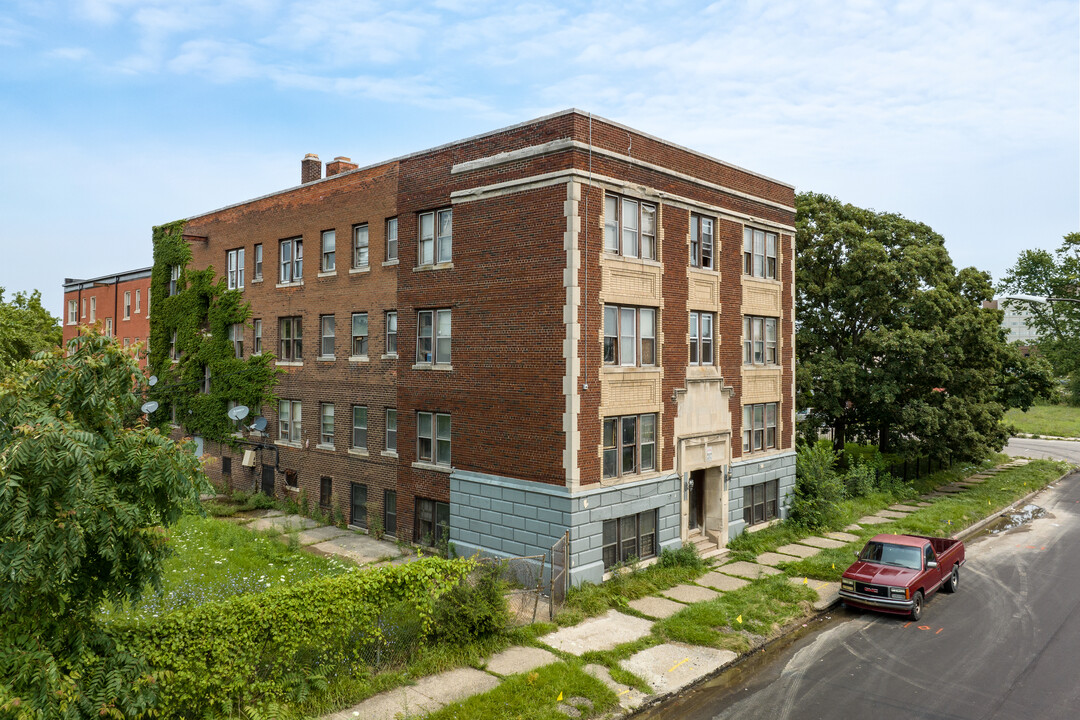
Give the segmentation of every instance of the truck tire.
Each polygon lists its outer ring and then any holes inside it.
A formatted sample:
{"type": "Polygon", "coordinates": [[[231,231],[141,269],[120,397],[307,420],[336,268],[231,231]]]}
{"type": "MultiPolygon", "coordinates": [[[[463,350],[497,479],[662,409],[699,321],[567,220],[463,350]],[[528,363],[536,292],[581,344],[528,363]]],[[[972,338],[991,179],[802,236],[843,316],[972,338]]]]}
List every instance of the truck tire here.
{"type": "Polygon", "coordinates": [[[913,604],[910,612],[910,616],[913,621],[918,621],[921,617],[923,606],[923,598],[924,600],[923,592],[920,590],[915,593],[913,597],[913,604]]]}
{"type": "Polygon", "coordinates": [[[944,590],[949,593],[954,593],[958,590],[959,576],[959,565],[954,565],[950,576],[944,585],[944,590]]]}

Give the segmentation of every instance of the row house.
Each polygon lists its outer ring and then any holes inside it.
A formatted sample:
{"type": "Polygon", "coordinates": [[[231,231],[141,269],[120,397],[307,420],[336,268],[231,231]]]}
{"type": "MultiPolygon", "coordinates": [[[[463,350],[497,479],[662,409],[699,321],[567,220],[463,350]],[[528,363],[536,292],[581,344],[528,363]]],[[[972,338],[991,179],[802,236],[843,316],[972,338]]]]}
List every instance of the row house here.
{"type": "MultiPolygon", "coordinates": [[[[65,278],[64,285],[63,337],[64,344],[78,335],[80,326],[99,324],[104,333],[121,341],[126,348],[141,343],[144,349],[149,340],[150,298],[151,267],[88,279],[65,278]]],[[[147,354],[143,351],[140,355],[140,364],[145,367],[147,354]]]]}

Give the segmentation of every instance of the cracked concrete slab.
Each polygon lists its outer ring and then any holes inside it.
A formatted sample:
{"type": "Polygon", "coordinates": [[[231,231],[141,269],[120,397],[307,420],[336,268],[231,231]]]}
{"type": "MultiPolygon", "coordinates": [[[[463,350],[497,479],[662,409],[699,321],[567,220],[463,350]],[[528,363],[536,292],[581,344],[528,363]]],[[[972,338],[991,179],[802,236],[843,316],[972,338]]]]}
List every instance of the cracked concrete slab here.
{"type": "Polygon", "coordinates": [[[256,520],[248,524],[249,528],[255,530],[271,530],[284,533],[293,530],[304,530],[321,526],[318,522],[309,518],[293,514],[295,515],[282,515],[263,517],[256,520]]]}
{"type": "Polygon", "coordinates": [[[886,518],[875,516],[866,516],[856,521],[859,525],[874,525],[883,524],[892,521],[886,518]]]}
{"type": "Polygon", "coordinates": [[[520,646],[515,646],[495,655],[487,663],[486,670],[500,675],[508,675],[532,671],[537,668],[559,661],[559,658],[549,651],[540,648],[520,646]]]}
{"type": "Polygon", "coordinates": [[[620,706],[625,709],[630,710],[637,708],[644,702],[647,696],[639,690],[613,680],[607,667],[596,664],[588,664],[582,669],[587,673],[600,680],[616,694],[620,706]]]}
{"type": "Polygon", "coordinates": [[[775,568],[764,565],[742,561],[738,561],[721,567],[717,569],[720,573],[752,579],[756,579],[768,575],[781,574],[781,571],[775,568]]]}
{"type": "Polygon", "coordinates": [[[667,618],[681,610],[685,609],[686,605],[666,598],[654,596],[648,596],[627,602],[628,606],[634,610],[648,616],[660,619],[667,618]]]}
{"type": "Polygon", "coordinates": [[[668,643],[646,649],[620,662],[622,668],[637,675],[646,681],[656,694],[667,694],[681,689],[710,674],[737,657],[732,651],[674,643],[668,643]]]}
{"type": "Polygon", "coordinates": [[[881,510],[876,513],[876,516],[881,517],[892,519],[901,519],[907,517],[908,513],[904,512],[899,512],[891,510],[881,510]]]}
{"type": "Polygon", "coordinates": [[[345,535],[309,546],[313,550],[324,553],[347,558],[359,564],[366,564],[382,560],[399,558],[401,551],[395,544],[385,541],[376,540],[368,535],[348,531],[345,535]]]}
{"type": "Polygon", "coordinates": [[[610,609],[605,615],[586,620],[574,626],[564,628],[539,638],[539,641],[558,650],[579,656],[588,651],[597,650],[609,650],[621,644],[637,640],[651,633],[652,621],[626,615],[610,609]]]}
{"type": "Polygon", "coordinates": [[[757,563],[774,567],[780,563],[797,561],[799,559],[790,555],[776,553],[774,552],[764,552],[759,554],[756,558],[757,563]]]}
{"type": "Polygon", "coordinates": [[[485,672],[470,668],[461,668],[422,678],[415,685],[398,688],[375,696],[359,704],[324,718],[324,720],[354,720],[359,717],[365,720],[395,720],[402,717],[412,717],[420,713],[430,713],[448,704],[494,689],[500,683],[499,679],[485,672]]]}
{"type": "Polygon", "coordinates": [[[719,597],[719,593],[709,588],[686,584],[675,586],[664,591],[660,594],[675,600],[686,603],[692,603],[708,601],[719,597]]]}
{"type": "Polygon", "coordinates": [[[834,549],[842,547],[847,543],[833,539],[820,537],[809,537],[798,541],[799,544],[806,545],[823,549],[834,549]]]}
{"type": "Polygon", "coordinates": [[[334,526],[323,526],[301,531],[298,535],[298,539],[301,545],[306,546],[342,537],[353,532],[348,530],[343,530],[334,526]]]}
{"type": "Polygon", "coordinates": [[[812,605],[815,610],[823,610],[833,605],[839,598],[839,592],[840,586],[838,582],[832,582],[811,578],[805,578],[793,577],[788,580],[795,585],[804,585],[817,592],[818,598],[812,605]]]}
{"type": "Polygon", "coordinates": [[[843,528],[844,531],[853,531],[857,532],[863,529],[861,526],[855,523],[853,523],[848,525],[843,528]]]}
{"type": "Polygon", "coordinates": [[[890,510],[901,512],[910,513],[917,511],[919,508],[910,505],[902,504],[895,504],[888,507],[889,511],[890,510]]]}
{"type": "Polygon", "coordinates": [[[732,591],[744,587],[749,584],[747,580],[713,571],[703,576],[696,581],[699,584],[711,587],[722,592],[732,591]]]}
{"type": "Polygon", "coordinates": [[[845,542],[854,542],[859,540],[859,536],[844,532],[835,531],[826,533],[826,537],[845,542]]]}
{"type": "Polygon", "coordinates": [[[806,545],[791,543],[776,548],[776,552],[803,558],[807,558],[817,555],[821,549],[810,547],[806,545]]]}

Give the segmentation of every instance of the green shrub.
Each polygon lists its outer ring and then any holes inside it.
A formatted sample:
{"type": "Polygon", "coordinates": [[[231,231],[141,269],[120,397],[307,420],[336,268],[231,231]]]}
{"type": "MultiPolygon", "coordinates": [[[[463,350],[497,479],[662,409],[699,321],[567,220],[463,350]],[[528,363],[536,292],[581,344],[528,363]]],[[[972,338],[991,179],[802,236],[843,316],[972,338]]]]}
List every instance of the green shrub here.
{"type": "Polygon", "coordinates": [[[696,546],[690,542],[675,550],[666,547],[662,552],[658,564],[663,568],[683,567],[698,570],[703,570],[707,567],[707,563],[698,553],[696,546]]]}
{"type": "Polygon", "coordinates": [[[845,496],[844,481],[836,475],[835,468],[837,458],[830,441],[823,439],[812,445],[805,445],[798,450],[796,460],[796,483],[789,507],[789,516],[792,522],[809,530],[827,528],[837,523],[840,513],[838,504],[845,496]]]}
{"type": "Polygon", "coordinates": [[[847,497],[864,497],[875,491],[878,486],[878,473],[870,463],[860,462],[849,469],[842,477],[847,497]]]}
{"type": "Polygon", "coordinates": [[[112,622],[109,629],[122,648],[147,659],[158,681],[158,708],[163,717],[192,717],[228,709],[229,704],[254,705],[303,698],[332,679],[361,672],[371,664],[372,650],[386,639],[385,612],[404,603],[419,626],[421,637],[431,633],[435,604],[473,569],[475,561],[469,559],[447,560],[429,557],[406,565],[383,567],[310,581],[303,584],[196,606],[158,617],[125,619],[112,622]]]}
{"type": "Polygon", "coordinates": [[[477,639],[503,632],[507,627],[509,616],[505,595],[506,585],[502,578],[502,566],[496,563],[482,563],[465,579],[439,598],[435,605],[434,616],[434,634],[436,638],[459,645],[477,639]]]}

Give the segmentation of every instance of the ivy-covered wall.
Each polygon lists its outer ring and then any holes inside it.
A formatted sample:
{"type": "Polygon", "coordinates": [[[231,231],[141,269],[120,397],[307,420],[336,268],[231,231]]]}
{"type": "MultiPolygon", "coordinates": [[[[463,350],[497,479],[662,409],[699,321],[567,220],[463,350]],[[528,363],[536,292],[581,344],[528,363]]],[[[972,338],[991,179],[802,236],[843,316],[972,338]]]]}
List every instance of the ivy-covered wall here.
{"type": "Polygon", "coordinates": [[[188,269],[192,251],[184,237],[185,220],[154,227],[153,236],[153,266],[151,283],[150,344],[149,368],[159,378],[149,395],[161,404],[151,419],[162,428],[170,422],[171,408],[175,407],[176,421],[187,433],[230,444],[237,425],[226,416],[230,401],[248,406],[252,417],[262,412],[263,405],[275,399],[271,391],[277,380],[277,371],[273,365],[274,355],[267,353],[253,355],[249,347],[244,348],[244,357],[236,359],[228,328],[235,323],[247,323],[251,313],[249,305],[238,290],[228,290],[225,278],[216,279],[213,267],[202,270],[188,269]],[[174,265],[181,268],[175,294],[170,296],[171,269],[174,265]],[[174,331],[178,358],[175,362],[170,356],[174,331]],[[205,390],[207,368],[209,372],[209,393],[205,390]]]}

